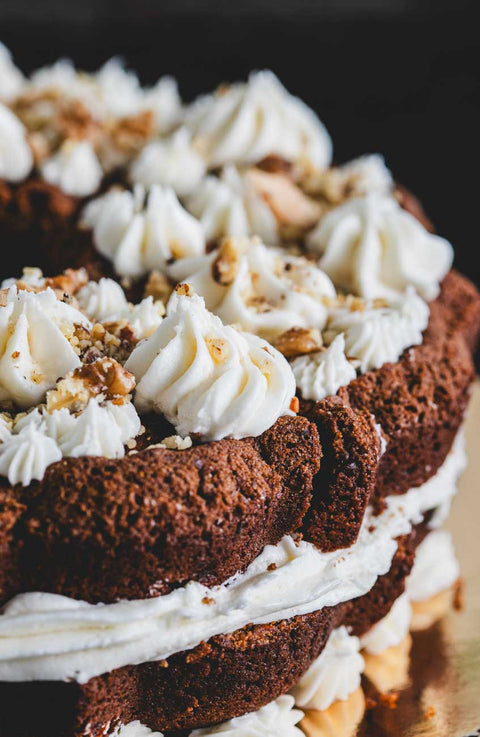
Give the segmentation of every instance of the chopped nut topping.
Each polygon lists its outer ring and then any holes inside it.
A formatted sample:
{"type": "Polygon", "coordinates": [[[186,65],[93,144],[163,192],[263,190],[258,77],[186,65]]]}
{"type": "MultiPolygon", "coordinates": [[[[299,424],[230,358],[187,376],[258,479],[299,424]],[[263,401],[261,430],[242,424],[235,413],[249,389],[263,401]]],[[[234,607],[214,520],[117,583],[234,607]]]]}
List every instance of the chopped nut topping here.
{"type": "Polygon", "coordinates": [[[298,186],[289,178],[282,174],[265,172],[257,168],[253,168],[248,171],[246,176],[271,209],[281,226],[288,228],[289,233],[301,233],[313,227],[321,216],[321,209],[318,203],[306,196],[298,186]]]}
{"type": "Polygon", "coordinates": [[[87,271],[83,268],[77,269],[73,269],[69,268],[62,274],[58,276],[50,278],[46,278],[45,283],[45,287],[50,287],[56,291],[73,295],[82,287],[88,283],[89,279],[87,271]]]}
{"type": "Polygon", "coordinates": [[[81,101],[76,98],[71,100],[62,100],[58,107],[55,117],[55,123],[62,138],[79,140],[90,138],[94,138],[98,132],[98,124],[95,122],[91,113],[81,101]]]}
{"type": "Polygon", "coordinates": [[[173,450],[183,450],[192,447],[192,440],[190,436],[183,437],[176,435],[172,436],[169,436],[163,439],[160,445],[165,448],[173,450]]]}
{"type": "Polygon", "coordinates": [[[115,147],[129,155],[135,154],[153,134],[154,130],[154,119],[152,111],[148,110],[135,115],[122,118],[114,122],[109,130],[109,134],[115,147]]]}
{"type": "Polygon", "coordinates": [[[83,365],[58,382],[55,389],[47,392],[47,411],[51,412],[66,406],[72,411],[78,411],[85,407],[91,397],[95,397],[102,401],[109,400],[121,404],[130,399],[130,395],[135,386],[135,377],[112,358],[104,357],[91,363],[83,365]]]}
{"type": "Polygon", "coordinates": [[[298,413],[300,407],[299,402],[299,400],[296,396],[292,398],[290,405],[290,410],[295,413],[298,413]]]}
{"type": "Polygon", "coordinates": [[[212,263],[211,268],[212,278],[219,284],[223,286],[231,286],[237,275],[241,256],[244,249],[243,239],[224,238],[218,250],[217,256],[212,263]]]}
{"type": "Polygon", "coordinates": [[[293,327],[281,334],[275,341],[275,346],[285,357],[290,358],[300,355],[312,353],[321,349],[323,343],[321,334],[316,328],[305,328],[293,327]]]}
{"type": "Polygon", "coordinates": [[[155,301],[160,301],[165,304],[168,300],[173,290],[173,286],[165,275],[158,271],[152,271],[150,274],[144,289],[144,297],[152,296],[155,301]]]}
{"type": "Polygon", "coordinates": [[[189,297],[193,296],[193,292],[192,286],[186,283],[179,283],[175,288],[175,292],[180,296],[185,296],[189,297]]]}

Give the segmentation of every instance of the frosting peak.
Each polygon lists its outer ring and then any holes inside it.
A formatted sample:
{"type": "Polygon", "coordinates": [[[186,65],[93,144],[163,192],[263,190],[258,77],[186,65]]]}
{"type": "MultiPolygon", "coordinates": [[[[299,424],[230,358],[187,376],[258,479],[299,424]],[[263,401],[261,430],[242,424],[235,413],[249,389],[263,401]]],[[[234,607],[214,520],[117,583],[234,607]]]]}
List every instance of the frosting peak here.
{"type": "Polygon", "coordinates": [[[46,181],[57,186],[65,192],[74,196],[83,197],[90,195],[97,191],[102,180],[103,174],[102,168],[94,150],[92,143],[87,141],[66,140],[55,154],[44,162],[41,168],[42,175],[46,181]]]}
{"type": "Polygon", "coordinates": [[[10,52],[4,44],[0,41],[0,100],[4,100],[9,101],[19,93],[24,83],[24,78],[22,72],[15,66],[10,52]]]}
{"type": "MultiPolygon", "coordinates": [[[[20,120],[16,117],[12,111],[0,102],[0,179],[5,179],[8,181],[17,182],[22,180],[27,177],[33,166],[33,155],[26,137],[26,130],[20,120]]],[[[1,79],[1,58],[0,60],[0,81],[1,79]]]]}
{"type": "Polygon", "coordinates": [[[265,246],[258,238],[231,238],[225,240],[219,248],[210,254],[194,259],[182,259],[170,269],[171,276],[179,281],[186,281],[191,284],[196,292],[204,297],[208,309],[218,315],[226,323],[237,324],[243,329],[271,340],[292,327],[324,327],[327,317],[327,309],[322,299],[335,296],[335,290],[328,276],[307,259],[288,255],[285,251],[265,246]]]}
{"type": "Polygon", "coordinates": [[[428,300],[434,299],[439,291],[439,284],[451,266],[453,255],[452,247],[448,241],[427,231],[420,222],[409,213],[403,210],[393,197],[376,194],[371,194],[364,197],[353,199],[329,212],[307,238],[307,244],[311,251],[320,255],[320,265],[329,275],[337,287],[368,299],[379,297],[391,297],[403,292],[408,285],[413,285],[421,296],[428,300]]]}
{"type": "Polygon", "coordinates": [[[274,424],[281,415],[287,414],[295,391],[294,376],[286,359],[270,345],[256,336],[240,332],[230,326],[222,324],[221,320],[206,309],[203,299],[195,295],[190,297],[176,292],[172,296],[167,307],[167,315],[153,335],[135,348],[125,366],[137,379],[135,403],[140,411],[156,411],[165,415],[181,436],[197,434],[205,441],[229,437],[240,438],[259,435],[274,424]]]}
{"type": "Polygon", "coordinates": [[[4,296],[3,302],[0,308],[0,403],[25,408],[30,407],[41,402],[47,390],[54,386],[57,379],[80,365],[80,360],[70,341],[73,337],[76,325],[90,326],[89,321],[81,312],[59,300],[51,289],[36,293],[25,291],[18,291],[13,285],[4,296]]]}
{"type": "Polygon", "coordinates": [[[195,145],[205,155],[211,169],[229,162],[244,163],[255,163],[270,155],[280,156],[289,161],[305,165],[310,168],[324,168],[329,165],[332,154],[331,140],[323,125],[313,111],[303,102],[289,93],[271,71],[252,72],[247,82],[219,87],[213,94],[201,97],[186,110],[186,124],[193,133],[195,145]]]}
{"type": "Polygon", "coordinates": [[[129,173],[130,180],[134,183],[139,183],[147,187],[158,184],[173,188],[178,195],[182,197],[191,193],[198,185],[206,170],[205,162],[192,146],[190,134],[185,128],[181,128],[168,137],[154,140],[147,144],[132,163],[129,173]]]}
{"type": "Polygon", "coordinates": [[[89,203],[83,213],[83,224],[93,229],[93,240],[98,251],[112,262],[117,273],[122,276],[136,278],[156,269],[163,270],[170,259],[196,255],[203,252],[205,244],[201,225],[180,204],[173,190],[155,185],[147,192],[143,186],[136,185],[133,192],[115,189],[89,203]]]}

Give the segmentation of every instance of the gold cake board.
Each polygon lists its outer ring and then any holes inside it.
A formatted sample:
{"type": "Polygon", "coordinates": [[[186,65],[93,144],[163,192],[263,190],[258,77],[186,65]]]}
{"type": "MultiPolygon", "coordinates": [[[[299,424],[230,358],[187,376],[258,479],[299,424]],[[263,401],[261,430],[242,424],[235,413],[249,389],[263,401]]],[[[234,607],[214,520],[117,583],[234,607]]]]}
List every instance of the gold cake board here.
{"type": "Polygon", "coordinates": [[[480,734],[480,381],[476,381],[466,424],[467,446],[469,465],[460,482],[460,492],[453,504],[448,526],[452,533],[464,583],[464,609],[450,613],[427,631],[413,633],[408,665],[408,642],[400,653],[391,653],[392,661],[399,667],[404,663],[403,686],[381,696],[375,688],[365,681],[364,687],[366,707],[360,726],[355,726],[363,710],[361,696],[354,694],[350,702],[335,704],[336,710],[322,718],[319,713],[307,712],[305,724],[309,737],[464,737],[480,734]]]}

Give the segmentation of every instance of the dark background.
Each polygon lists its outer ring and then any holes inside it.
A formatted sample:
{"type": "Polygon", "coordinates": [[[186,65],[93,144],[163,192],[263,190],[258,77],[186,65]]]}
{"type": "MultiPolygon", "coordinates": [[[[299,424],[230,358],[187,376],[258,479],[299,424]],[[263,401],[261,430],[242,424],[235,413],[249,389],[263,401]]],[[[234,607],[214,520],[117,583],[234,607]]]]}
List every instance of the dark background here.
{"type": "Polygon", "coordinates": [[[146,83],[167,72],[177,76],[184,99],[216,86],[219,81],[244,78],[251,68],[271,67],[286,85],[315,108],[333,135],[337,161],[366,152],[382,152],[396,177],[419,195],[440,233],[451,239],[457,251],[457,265],[480,284],[479,232],[480,216],[479,185],[480,90],[479,49],[480,28],[475,13],[480,3],[469,0],[291,0],[162,0],[75,0],[0,0],[0,37],[12,50],[20,66],[27,70],[54,60],[60,55],[70,55],[82,68],[93,69],[113,54],[121,54],[146,83]]]}

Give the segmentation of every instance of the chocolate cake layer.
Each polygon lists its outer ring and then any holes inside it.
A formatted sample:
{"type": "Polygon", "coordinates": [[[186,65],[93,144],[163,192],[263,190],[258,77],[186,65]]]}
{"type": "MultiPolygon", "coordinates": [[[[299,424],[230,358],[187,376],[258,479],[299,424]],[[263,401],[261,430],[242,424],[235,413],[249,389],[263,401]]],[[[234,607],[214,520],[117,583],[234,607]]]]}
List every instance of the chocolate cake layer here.
{"type": "Polygon", "coordinates": [[[409,535],[403,536],[389,572],[379,578],[370,593],[351,602],[310,614],[265,625],[250,626],[227,635],[217,636],[189,651],[177,654],[165,661],[125,667],[92,679],[87,684],[46,682],[22,683],[0,683],[0,703],[5,706],[0,713],[0,737],[79,737],[85,733],[97,737],[104,734],[105,725],[138,720],[152,729],[180,736],[197,727],[214,723],[254,710],[289,690],[321,652],[332,629],[343,623],[351,627],[355,634],[361,635],[388,613],[394,602],[404,592],[405,582],[413,564],[415,549],[426,533],[426,525],[419,525],[409,535]],[[21,709],[25,702],[32,706],[30,710],[21,709]]]}
{"type": "MultiPolygon", "coordinates": [[[[446,458],[463,419],[475,373],[470,349],[466,342],[459,322],[455,323],[452,317],[452,310],[440,298],[431,305],[430,321],[422,344],[406,350],[398,362],[385,364],[379,369],[359,376],[339,391],[339,396],[354,408],[371,413],[381,428],[388,445],[380,461],[376,482],[376,497],[381,498],[388,495],[405,493],[410,487],[422,485],[435,474],[446,458]]],[[[479,293],[473,293],[467,281],[466,289],[472,301],[472,315],[478,320],[479,293]]],[[[460,292],[464,287],[463,283],[457,282],[460,292]]]]}
{"type": "Polygon", "coordinates": [[[28,487],[11,487],[5,478],[0,479],[0,548],[2,555],[0,574],[0,601],[6,601],[19,592],[36,590],[59,593],[92,602],[111,602],[119,598],[132,599],[165,593],[176,585],[193,579],[209,585],[223,582],[237,571],[245,569],[267,544],[273,544],[299,527],[311,501],[312,480],[319,467],[321,451],[316,426],[302,417],[283,417],[269,430],[257,438],[210,443],[179,452],[160,448],[148,450],[116,460],[94,457],[70,458],[49,466],[42,482],[34,482],[28,487]]]}
{"type": "Polygon", "coordinates": [[[320,438],[323,456],[320,471],[314,478],[313,499],[302,527],[306,537],[317,545],[321,550],[328,551],[350,546],[356,541],[366,507],[374,488],[380,453],[380,443],[371,414],[355,411],[337,397],[329,397],[315,404],[303,402],[302,410],[309,419],[316,423],[320,438]]]}

